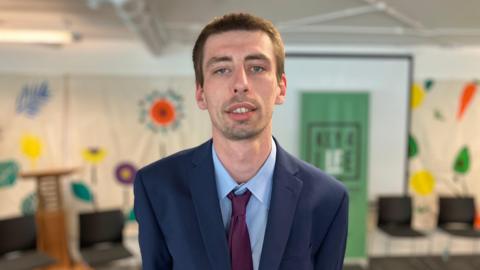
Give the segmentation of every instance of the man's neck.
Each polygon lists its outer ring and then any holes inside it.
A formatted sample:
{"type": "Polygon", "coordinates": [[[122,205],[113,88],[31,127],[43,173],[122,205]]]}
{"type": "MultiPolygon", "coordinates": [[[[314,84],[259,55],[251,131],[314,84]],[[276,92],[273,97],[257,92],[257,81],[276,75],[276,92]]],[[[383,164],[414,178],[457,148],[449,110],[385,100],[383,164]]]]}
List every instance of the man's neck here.
{"type": "Polygon", "coordinates": [[[225,168],[234,180],[238,183],[242,183],[246,182],[254,176],[265,162],[271,152],[272,142],[271,132],[270,132],[251,139],[234,141],[226,139],[220,135],[213,134],[214,147],[217,155],[225,168]]]}

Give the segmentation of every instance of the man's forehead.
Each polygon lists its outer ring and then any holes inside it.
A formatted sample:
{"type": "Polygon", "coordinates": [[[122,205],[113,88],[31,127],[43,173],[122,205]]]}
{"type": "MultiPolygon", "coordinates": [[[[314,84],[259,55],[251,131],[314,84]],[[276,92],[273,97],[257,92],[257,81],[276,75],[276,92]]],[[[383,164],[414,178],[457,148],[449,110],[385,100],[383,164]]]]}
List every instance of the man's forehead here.
{"type": "Polygon", "coordinates": [[[247,55],[258,55],[263,54],[267,59],[273,56],[273,45],[268,35],[261,31],[231,30],[233,31],[228,31],[214,34],[208,37],[205,43],[204,50],[204,63],[208,62],[211,57],[231,57],[233,53],[244,53],[246,58],[247,55]]]}

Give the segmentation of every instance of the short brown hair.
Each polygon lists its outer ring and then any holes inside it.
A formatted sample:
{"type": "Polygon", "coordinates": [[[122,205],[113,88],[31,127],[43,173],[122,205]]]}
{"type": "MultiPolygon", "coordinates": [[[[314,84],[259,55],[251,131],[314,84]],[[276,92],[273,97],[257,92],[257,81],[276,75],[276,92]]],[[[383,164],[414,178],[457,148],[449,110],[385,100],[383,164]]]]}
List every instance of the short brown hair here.
{"type": "Polygon", "coordinates": [[[274,54],[276,62],[276,72],[277,78],[280,82],[283,72],[284,74],[284,61],[285,57],[284,46],[280,34],[273,24],[268,20],[245,13],[231,13],[215,19],[205,26],[199,35],[195,43],[192,56],[195,73],[196,81],[197,84],[203,85],[204,80],[202,64],[204,55],[204,46],[209,36],[229,31],[239,30],[254,31],[261,31],[267,34],[271,40],[273,45],[274,54]]]}

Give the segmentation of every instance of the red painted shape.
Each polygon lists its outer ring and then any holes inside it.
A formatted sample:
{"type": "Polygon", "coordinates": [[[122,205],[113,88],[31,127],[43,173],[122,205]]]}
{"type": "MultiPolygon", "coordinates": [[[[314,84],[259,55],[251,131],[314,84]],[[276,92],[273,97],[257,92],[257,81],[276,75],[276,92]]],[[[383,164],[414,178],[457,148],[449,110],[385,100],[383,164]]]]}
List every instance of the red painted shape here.
{"type": "Polygon", "coordinates": [[[457,115],[457,120],[461,120],[469,104],[470,104],[477,89],[477,87],[476,83],[472,82],[473,83],[469,83],[464,87],[460,101],[460,106],[457,115]]]}

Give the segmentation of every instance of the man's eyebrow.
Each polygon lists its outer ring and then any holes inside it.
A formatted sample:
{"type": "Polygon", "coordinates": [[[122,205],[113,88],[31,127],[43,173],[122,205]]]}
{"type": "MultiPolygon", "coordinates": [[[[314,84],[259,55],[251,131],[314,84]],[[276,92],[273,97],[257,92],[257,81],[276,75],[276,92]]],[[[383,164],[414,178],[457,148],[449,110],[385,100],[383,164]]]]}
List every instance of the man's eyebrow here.
{"type": "Polygon", "coordinates": [[[245,58],[245,60],[263,60],[270,61],[270,59],[265,55],[261,53],[257,53],[259,54],[255,54],[247,55],[245,58]]]}
{"type": "Polygon", "coordinates": [[[221,62],[229,62],[233,61],[231,57],[227,56],[222,56],[218,57],[213,57],[208,60],[206,64],[206,67],[208,67],[216,63],[221,62]]]}

